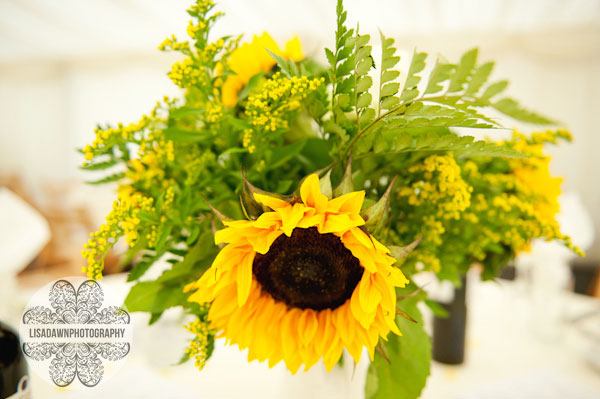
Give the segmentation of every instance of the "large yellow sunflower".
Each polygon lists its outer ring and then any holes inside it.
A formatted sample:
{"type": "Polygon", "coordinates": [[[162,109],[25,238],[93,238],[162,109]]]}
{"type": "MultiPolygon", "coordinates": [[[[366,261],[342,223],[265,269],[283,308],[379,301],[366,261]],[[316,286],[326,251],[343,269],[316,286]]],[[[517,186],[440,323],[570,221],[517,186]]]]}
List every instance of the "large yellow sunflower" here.
{"type": "Polygon", "coordinates": [[[254,36],[252,42],[245,43],[233,51],[228,61],[230,67],[234,74],[228,76],[222,88],[222,98],[223,104],[229,107],[233,107],[237,101],[239,92],[250,80],[255,75],[261,72],[269,72],[277,63],[268,52],[267,49],[275,54],[294,61],[299,61],[304,59],[299,38],[295,37],[287,42],[283,51],[268,33],[264,32],[261,36],[254,36]]]}
{"type": "Polygon", "coordinates": [[[409,282],[400,270],[392,265],[395,261],[386,247],[360,228],[366,223],[360,212],[365,195],[364,191],[353,192],[331,199],[321,192],[318,175],[313,174],[306,178],[300,189],[300,197],[287,201],[264,194],[254,193],[254,199],[269,209],[256,219],[224,222],[226,227],[215,234],[216,244],[226,244],[201,278],[185,288],[186,292],[193,291],[188,300],[200,303],[211,303],[208,318],[213,328],[230,343],[249,350],[248,360],[269,361],[270,368],[282,360],[293,374],[304,364],[306,371],[322,358],[327,369],[331,371],[345,348],[358,363],[363,347],[367,348],[372,359],[379,337],[385,339],[390,331],[401,334],[395,323],[396,307],[395,287],[402,287],[409,282]]]}

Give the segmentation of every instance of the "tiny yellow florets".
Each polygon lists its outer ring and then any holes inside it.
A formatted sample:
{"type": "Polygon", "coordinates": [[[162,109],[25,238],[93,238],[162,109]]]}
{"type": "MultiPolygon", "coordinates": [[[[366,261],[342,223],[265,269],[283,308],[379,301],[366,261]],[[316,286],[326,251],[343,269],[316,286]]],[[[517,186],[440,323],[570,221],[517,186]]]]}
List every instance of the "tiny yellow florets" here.
{"type": "Polygon", "coordinates": [[[107,215],[105,224],[101,225],[98,231],[90,234],[90,238],[87,243],[83,246],[82,255],[87,261],[87,268],[83,267],[83,271],[87,271],[88,278],[100,280],[102,277],[102,271],[104,267],[104,259],[108,251],[116,242],[119,237],[124,236],[129,246],[133,246],[139,237],[138,226],[140,225],[139,212],[143,210],[149,212],[152,208],[153,199],[139,194],[135,194],[129,197],[121,197],[113,203],[112,211],[107,215]]]}
{"type": "Polygon", "coordinates": [[[206,107],[206,114],[205,119],[207,123],[217,123],[222,119],[223,115],[223,106],[220,104],[212,103],[208,103],[206,107]]]}
{"type": "Polygon", "coordinates": [[[172,66],[171,70],[168,74],[168,76],[178,87],[185,88],[195,86],[200,82],[201,72],[192,59],[188,58],[183,60],[175,62],[172,66]]]}
{"type": "Polygon", "coordinates": [[[249,97],[245,112],[255,127],[267,131],[274,131],[288,128],[289,121],[286,119],[289,112],[299,109],[302,102],[310,93],[314,91],[323,83],[323,79],[310,79],[305,76],[288,78],[278,72],[270,80],[266,81],[259,91],[249,97]]]}
{"type": "Polygon", "coordinates": [[[200,371],[204,368],[206,360],[208,356],[208,350],[210,330],[208,326],[208,322],[204,321],[197,317],[193,322],[189,323],[183,327],[195,336],[190,343],[190,346],[185,350],[190,359],[195,359],[195,365],[200,371]]]}
{"type": "Polygon", "coordinates": [[[125,126],[125,125],[119,123],[116,128],[99,128],[95,129],[95,140],[90,144],[85,146],[83,150],[84,156],[86,161],[89,161],[93,159],[96,151],[112,145],[117,141],[132,141],[135,134],[145,129],[150,122],[150,118],[144,114],[140,120],[140,121],[125,126]]]}
{"type": "MultiPolygon", "coordinates": [[[[458,219],[463,211],[470,205],[470,201],[472,189],[462,178],[460,168],[452,155],[434,155],[427,158],[421,163],[414,165],[409,169],[409,173],[423,177],[411,185],[401,189],[399,195],[407,198],[409,205],[415,206],[428,205],[436,207],[431,216],[437,219],[458,219]]],[[[435,230],[440,231],[437,227],[435,230]]]]}

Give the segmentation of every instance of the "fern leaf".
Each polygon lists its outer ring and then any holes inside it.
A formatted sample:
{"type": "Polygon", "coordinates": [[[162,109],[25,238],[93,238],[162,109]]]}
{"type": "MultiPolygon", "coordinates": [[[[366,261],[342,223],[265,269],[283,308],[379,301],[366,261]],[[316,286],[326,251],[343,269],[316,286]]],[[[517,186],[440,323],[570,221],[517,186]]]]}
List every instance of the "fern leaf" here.
{"type": "Polygon", "coordinates": [[[426,65],[425,60],[428,54],[424,53],[419,53],[415,51],[415,52],[412,58],[407,77],[404,86],[400,99],[401,102],[405,102],[415,99],[419,94],[417,86],[422,78],[417,74],[423,71],[426,65]]]}
{"type": "Polygon", "coordinates": [[[510,147],[497,143],[480,140],[476,141],[473,136],[459,136],[451,131],[447,128],[431,127],[419,127],[395,129],[385,132],[378,136],[374,145],[374,149],[376,153],[388,154],[395,154],[418,151],[429,151],[452,152],[458,155],[469,157],[480,156],[522,158],[527,156],[510,147]]]}
{"type": "Polygon", "coordinates": [[[548,125],[557,124],[557,122],[543,116],[539,114],[525,109],[515,100],[511,98],[505,98],[491,105],[495,108],[495,109],[510,117],[517,120],[534,124],[539,124],[548,125]]]}
{"type": "Polygon", "coordinates": [[[450,79],[451,75],[456,69],[455,65],[442,62],[438,60],[429,78],[425,94],[432,94],[440,92],[443,88],[442,84],[450,79]]]}
{"type": "Polygon", "coordinates": [[[452,93],[462,91],[474,72],[478,53],[478,49],[474,48],[466,53],[462,56],[457,68],[450,81],[448,89],[448,92],[452,93]]]}
{"type": "Polygon", "coordinates": [[[494,67],[494,62],[487,62],[476,68],[476,69],[469,83],[467,88],[465,94],[470,95],[476,95],[480,89],[489,77],[494,67]]]}
{"type": "Polygon", "coordinates": [[[380,30],[380,36],[382,48],[382,59],[380,67],[379,105],[379,114],[382,109],[390,109],[399,103],[399,99],[395,98],[395,96],[398,92],[399,88],[399,83],[393,81],[400,75],[399,71],[391,69],[400,61],[400,57],[396,55],[396,48],[393,47],[394,39],[385,37],[380,30]]]}

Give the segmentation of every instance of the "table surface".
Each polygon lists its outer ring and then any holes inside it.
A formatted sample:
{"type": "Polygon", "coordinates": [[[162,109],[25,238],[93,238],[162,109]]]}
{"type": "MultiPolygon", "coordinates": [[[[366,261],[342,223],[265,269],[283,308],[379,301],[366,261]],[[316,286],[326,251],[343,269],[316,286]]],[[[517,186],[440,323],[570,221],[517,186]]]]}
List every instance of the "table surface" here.
{"type": "MultiPolygon", "coordinates": [[[[576,324],[560,322],[555,335],[541,334],[532,321],[540,319],[531,316],[540,309],[533,309],[525,289],[517,283],[505,282],[482,282],[470,277],[468,299],[467,355],[465,363],[459,366],[447,366],[434,362],[422,399],[451,398],[501,398],[505,399],[528,398],[576,398],[585,399],[600,398],[600,369],[594,369],[589,359],[593,347],[582,336],[576,324]]],[[[215,352],[203,371],[196,370],[190,362],[175,367],[190,337],[182,327],[185,322],[175,309],[166,313],[160,321],[151,327],[146,326],[148,316],[141,314],[131,314],[134,325],[134,339],[131,351],[123,368],[93,390],[60,389],[47,383],[34,373],[32,377],[33,398],[207,398],[309,398],[313,397],[342,398],[361,398],[368,362],[362,361],[356,368],[346,367],[326,374],[321,363],[308,371],[292,376],[281,364],[272,369],[258,362],[246,363],[245,353],[234,347],[225,346],[218,339],[215,352]]],[[[600,310],[600,300],[565,293],[563,313],[570,319],[600,310]]],[[[105,278],[105,283],[120,295],[125,296],[128,288],[122,275],[105,278]]],[[[21,290],[22,303],[26,302],[33,291],[21,290]]],[[[596,323],[595,333],[600,331],[600,323],[596,323]]]]}

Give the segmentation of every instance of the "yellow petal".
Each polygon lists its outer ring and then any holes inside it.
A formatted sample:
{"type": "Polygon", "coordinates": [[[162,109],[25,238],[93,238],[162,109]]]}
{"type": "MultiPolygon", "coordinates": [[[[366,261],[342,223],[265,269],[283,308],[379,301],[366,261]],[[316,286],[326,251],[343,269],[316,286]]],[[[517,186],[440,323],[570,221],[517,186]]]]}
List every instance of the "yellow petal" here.
{"type": "Polygon", "coordinates": [[[255,255],[254,251],[246,254],[243,262],[238,266],[237,273],[237,286],[238,306],[241,307],[245,304],[248,298],[250,291],[252,280],[252,267],[255,255]]]}
{"type": "Polygon", "coordinates": [[[365,190],[360,190],[362,191],[352,192],[330,200],[327,207],[328,212],[350,213],[359,214],[364,200],[365,194],[365,190]]]}
{"type": "Polygon", "coordinates": [[[305,206],[301,203],[297,203],[290,207],[282,207],[277,209],[277,213],[280,215],[282,223],[282,230],[286,236],[291,237],[293,231],[297,226],[300,221],[304,215],[305,206]]]}
{"type": "Polygon", "coordinates": [[[377,268],[372,256],[371,252],[368,251],[368,249],[356,242],[353,236],[346,234],[341,237],[342,242],[347,249],[351,251],[352,255],[358,259],[363,267],[370,273],[374,273],[377,272],[377,268]]]}
{"type": "Polygon", "coordinates": [[[378,289],[372,284],[372,275],[368,273],[363,273],[361,280],[357,288],[359,289],[359,298],[361,306],[366,313],[370,313],[374,311],[381,300],[382,296],[378,289]]]}
{"type": "Polygon", "coordinates": [[[284,54],[283,54],[285,58],[290,59],[297,62],[304,58],[302,51],[300,40],[297,36],[295,36],[286,43],[285,47],[284,54]]]}
{"type": "Polygon", "coordinates": [[[299,332],[302,343],[307,347],[311,342],[315,335],[318,327],[317,319],[315,311],[311,309],[305,309],[302,313],[299,320],[299,332]]]}
{"type": "Polygon", "coordinates": [[[320,188],[318,175],[312,174],[305,179],[300,188],[300,192],[302,200],[304,204],[315,209],[317,213],[323,214],[326,211],[328,199],[325,195],[322,194],[320,188]]]}
{"type": "Polygon", "coordinates": [[[350,305],[352,313],[355,319],[358,320],[362,327],[367,328],[372,324],[374,320],[376,315],[376,311],[370,313],[366,313],[360,304],[359,294],[359,290],[356,288],[351,297],[350,301],[350,305]]]}
{"type": "Polygon", "coordinates": [[[260,203],[274,210],[284,207],[291,207],[291,204],[288,202],[272,196],[258,193],[253,194],[255,200],[260,203]]]}
{"type": "Polygon", "coordinates": [[[343,233],[353,228],[361,225],[365,223],[363,219],[357,220],[353,220],[349,215],[345,214],[330,214],[326,216],[325,221],[322,227],[319,231],[321,234],[334,233],[343,233]]]}
{"type": "Polygon", "coordinates": [[[355,336],[355,323],[353,323],[351,312],[349,310],[348,302],[345,304],[335,309],[332,313],[332,320],[336,330],[344,343],[352,342],[355,336]]]}
{"type": "Polygon", "coordinates": [[[335,365],[339,360],[342,354],[344,345],[339,337],[336,337],[334,341],[330,343],[330,346],[328,350],[325,354],[323,358],[324,363],[328,372],[332,370],[335,365]]]}
{"type": "Polygon", "coordinates": [[[275,212],[264,212],[253,222],[253,226],[257,228],[266,229],[270,229],[275,228],[281,225],[281,217],[275,212]]]}
{"type": "Polygon", "coordinates": [[[374,238],[363,231],[360,228],[356,227],[350,230],[350,234],[355,238],[357,242],[369,249],[374,248],[374,244],[375,242],[374,238]]]}
{"type": "Polygon", "coordinates": [[[331,320],[331,309],[323,309],[318,314],[318,327],[317,331],[316,336],[315,348],[318,353],[325,353],[326,348],[329,346],[335,331],[334,327],[331,320]]]}

